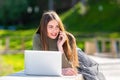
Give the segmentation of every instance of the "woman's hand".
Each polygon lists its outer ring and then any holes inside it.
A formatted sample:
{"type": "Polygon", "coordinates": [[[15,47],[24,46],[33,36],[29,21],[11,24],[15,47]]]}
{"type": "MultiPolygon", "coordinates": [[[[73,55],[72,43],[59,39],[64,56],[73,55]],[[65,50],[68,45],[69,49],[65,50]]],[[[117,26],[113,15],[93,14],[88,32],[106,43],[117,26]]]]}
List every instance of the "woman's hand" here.
{"type": "Polygon", "coordinates": [[[65,76],[72,76],[77,75],[77,71],[72,68],[63,68],[62,70],[62,74],[65,76]]]}
{"type": "Polygon", "coordinates": [[[60,51],[64,53],[63,48],[64,47],[62,47],[64,43],[67,39],[67,37],[65,33],[65,32],[60,31],[57,43],[58,49],[60,51]]]}

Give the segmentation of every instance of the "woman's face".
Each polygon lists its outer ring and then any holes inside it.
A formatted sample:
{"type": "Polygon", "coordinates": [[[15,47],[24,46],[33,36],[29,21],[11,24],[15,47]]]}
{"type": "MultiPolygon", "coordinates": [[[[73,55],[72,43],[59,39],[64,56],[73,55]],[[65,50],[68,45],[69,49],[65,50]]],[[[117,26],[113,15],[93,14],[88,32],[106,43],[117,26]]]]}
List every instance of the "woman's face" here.
{"type": "Polygon", "coordinates": [[[56,20],[52,20],[48,22],[47,27],[47,36],[52,39],[56,39],[60,31],[60,29],[57,21],[56,20]]]}

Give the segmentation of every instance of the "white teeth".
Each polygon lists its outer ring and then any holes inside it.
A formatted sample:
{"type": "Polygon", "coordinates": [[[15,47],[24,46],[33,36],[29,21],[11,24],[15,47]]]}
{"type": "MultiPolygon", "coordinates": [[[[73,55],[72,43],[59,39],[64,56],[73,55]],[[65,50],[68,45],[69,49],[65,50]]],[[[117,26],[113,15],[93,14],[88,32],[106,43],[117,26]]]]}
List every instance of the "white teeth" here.
{"type": "Polygon", "coordinates": [[[56,36],[56,34],[51,34],[52,36],[56,36]]]}

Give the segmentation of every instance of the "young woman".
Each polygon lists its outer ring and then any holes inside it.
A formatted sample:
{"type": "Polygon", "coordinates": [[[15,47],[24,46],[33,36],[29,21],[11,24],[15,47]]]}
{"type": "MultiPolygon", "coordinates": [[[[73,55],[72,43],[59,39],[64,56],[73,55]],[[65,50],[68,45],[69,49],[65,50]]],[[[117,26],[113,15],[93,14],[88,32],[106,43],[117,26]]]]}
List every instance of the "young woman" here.
{"type": "Polygon", "coordinates": [[[80,74],[79,73],[83,75],[84,80],[106,80],[104,76],[100,71],[99,73],[99,64],[97,63],[93,60],[88,57],[84,52],[79,49],[81,48],[77,48],[76,43],[76,41],[73,35],[66,31],[63,24],[61,20],[57,14],[56,12],[52,11],[48,11],[44,13],[43,14],[38,29],[35,34],[33,38],[33,49],[36,50],[40,50],[57,51],[61,51],[62,53],[62,74],[64,75],[68,75],[70,76],[78,74],[76,73],[80,74]]]}
{"type": "Polygon", "coordinates": [[[62,22],[58,15],[55,11],[48,11],[44,13],[43,13],[40,23],[40,24],[37,31],[36,32],[33,38],[33,49],[36,50],[40,50],[57,51],[61,51],[62,53],[62,74],[65,75],[70,75],[68,76],[76,75],[77,73],[77,67],[79,67],[78,61],[78,57],[76,49],[76,41],[73,35],[66,31],[62,22]]]}

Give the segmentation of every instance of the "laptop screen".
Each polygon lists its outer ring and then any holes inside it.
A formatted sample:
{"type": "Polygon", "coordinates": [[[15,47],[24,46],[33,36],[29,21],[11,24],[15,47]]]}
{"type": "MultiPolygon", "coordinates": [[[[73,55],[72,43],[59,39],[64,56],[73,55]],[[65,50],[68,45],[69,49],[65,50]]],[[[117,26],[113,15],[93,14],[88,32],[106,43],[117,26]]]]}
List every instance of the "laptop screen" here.
{"type": "Polygon", "coordinates": [[[43,51],[29,50],[25,50],[25,60],[24,58],[25,62],[25,74],[34,75],[61,75],[62,67],[62,53],[58,51],[43,51]]]}

